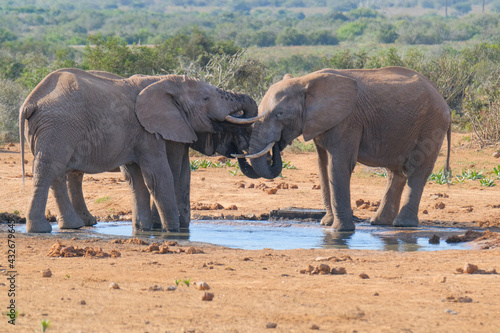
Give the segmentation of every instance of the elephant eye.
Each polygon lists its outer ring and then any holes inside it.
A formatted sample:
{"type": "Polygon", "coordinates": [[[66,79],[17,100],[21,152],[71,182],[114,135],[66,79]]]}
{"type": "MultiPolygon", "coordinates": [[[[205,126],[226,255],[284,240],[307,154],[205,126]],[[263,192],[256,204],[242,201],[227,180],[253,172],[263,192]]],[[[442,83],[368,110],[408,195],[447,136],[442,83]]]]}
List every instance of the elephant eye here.
{"type": "Polygon", "coordinates": [[[207,97],[203,97],[203,101],[207,102],[208,100],[209,102],[210,97],[206,96],[207,97]]]}
{"type": "Polygon", "coordinates": [[[278,118],[278,119],[283,117],[283,111],[279,110],[281,111],[277,111],[275,114],[275,117],[278,118]]]}

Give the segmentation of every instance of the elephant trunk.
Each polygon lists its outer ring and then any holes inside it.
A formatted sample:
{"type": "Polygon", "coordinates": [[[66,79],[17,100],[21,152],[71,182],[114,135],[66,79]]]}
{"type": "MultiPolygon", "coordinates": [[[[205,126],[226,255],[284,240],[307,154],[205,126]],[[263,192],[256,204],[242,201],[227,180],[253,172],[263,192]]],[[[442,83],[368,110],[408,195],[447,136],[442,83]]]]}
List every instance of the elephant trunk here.
{"type": "MultiPolygon", "coordinates": [[[[280,175],[282,168],[282,161],[278,143],[272,147],[272,153],[267,153],[262,156],[255,158],[251,160],[251,169],[247,168],[247,176],[254,174],[267,179],[273,179],[280,175]]],[[[242,172],[244,172],[242,168],[242,172]]]]}

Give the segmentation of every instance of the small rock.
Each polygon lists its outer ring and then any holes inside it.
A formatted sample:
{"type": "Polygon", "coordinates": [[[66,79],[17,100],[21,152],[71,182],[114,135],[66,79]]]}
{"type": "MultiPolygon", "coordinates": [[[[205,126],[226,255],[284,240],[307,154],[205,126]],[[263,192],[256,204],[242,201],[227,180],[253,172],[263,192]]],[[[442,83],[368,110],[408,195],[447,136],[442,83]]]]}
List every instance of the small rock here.
{"type": "Polygon", "coordinates": [[[485,269],[485,274],[498,274],[495,268],[490,268],[486,270],[485,269]]]}
{"type": "Polygon", "coordinates": [[[372,295],[375,296],[379,296],[379,294],[380,293],[376,292],[372,295]]]}
{"type": "Polygon", "coordinates": [[[44,277],[51,277],[52,275],[52,273],[50,269],[45,269],[47,270],[42,270],[41,272],[41,276],[44,277]]]}
{"type": "Polygon", "coordinates": [[[110,289],[120,289],[119,285],[117,283],[111,282],[109,286],[110,289]]]}
{"type": "Polygon", "coordinates": [[[360,276],[359,277],[362,279],[369,279],[370,278],[366,273],[362,273],[358,275],[360,276]]]}
{"type": "Polygon", "coordinates": [[[294,184],[293,183],[290,187],[290,189],[298,189],[298,185],[294,184]]]}
{"type": "Polygon", "coordinates": [[[321,189],[321,185],[313,185],[312,188],[314,190],[320,190],[321,189]]]}
{"type": "Polygon", "coordinates": [[[313,272],[314,268],[313,266],[309,265],[308,266],[305,271],[305,272],[309,273],[313,272]]]}
{"type": "Polygon", "coordinates": [[[163,287],[156,285],[152,285],[154,286],[150,286],[149,289],[151,291],[162,291],[164,290],[163,287]]]}
{"type": "Polygon", "coordinates": [[[346,274],[346,269],[343,267],[335,267],[337,268],[332,268],[331,270],[331,274],[338,275],[342,275],[346,274]]]}
{"type": "Polygon", "coordinates": [[[269,322],[266,324],[266,328],[269,328],[267,329],[271,328],[273,329],[277,327],[277,323],[269,322]]]}
{"type": "Polygon", "coordinates": [[[464,266],[464,272],[468,274],[472,274],[476,272],[478,270],[478,266],[468,263],[464,266]]]}
{"type": "Polygon", "coordinates": [[[319,330],[319,326],[315,324],[312,324],[309,328],[312,330],[319,330]]]}
{"type": "Polygon", "coordinates": [[[319,272],[323,272],[329,274],[331,271],[330,267],[328,265],[324,264],[320,264],[318,268],[319,270],[319,272]]]}
{"type": "Polygon", "coordinates": [[[365,203],[363,204],[358,208],[362,209],[366,209],[370,208],[370,204],[369,203],[365,203]]]}
{"type": "Polygon", "coordinates": [[[328,261],[336,257],[318,257],[314,260],[317,261],[328,261]]]}
{"type": "Polygon", "coordinates": [[[445,283],[447,279],[446,276],[438,276],[433,280],[437,283],[445,283]]]}
{"type": "Polygon", "coordinates": [[[424,209],[422,212],[422,214],[428,214],[428,210],[424,209]]]}
{"type": "Polygon", "coordinates": [[[365,203],[366,202],[362,199],[359,199],[355,201],[356,207],[359,207],[365,203]]]}
{"type": "Polygon", "coordinates": [[[435,208],[438,209],[444,209],[446,207],[445,203],[441,202],[439,202],[435,204],[435,208]]]}
{"type": "Polygon", "coordinates": [[[495,158],[500,158],[500,152],[498,151],[495,152],[491,155],[495,158]]]}
{"type": "Polygon", "coordinates": [[[276,194],[278,190],[277,188],[268,188],[270,189],[265,189],[266,193],[270,195],[276,194]]]}
{"type": "Polygon", "coordinates": [[[201,300],[204,301],[212,301],[214,297],[214,294],[213,293],[205,292],[202,297],[201,300]]]}
{"type": "Polygon", "coordinates": [[[440,242],[440,237],[438,235],[434,234],[429,240],[429,244],[439,244],[440,242]]]}
{"type": "Polygon", "coordinates": [[[80,303],[82,305],[86,305],[86,301],[85,300],[81,300],[80,303]]]}
{"type": "Polygon", "coordinates": [[[175,286],[168,286],[166,289],[166,291],[174,291],[178,288],[175,286]]]}
{"type": "Polygon", "coordinates": [[[196,284],[195,284],[197,289],[200,290],[208,290],[210,289],[209,285],[205,282],[203,281],[199,281],[201,282],[196,282],[196,284]]]}
{"type": "Polygon", "coordinates": [[[457,315],[457,312],[454,311],[449,309],[445,309],[445,311],[443,312],[448,313],[453,315],[457,315]]]}

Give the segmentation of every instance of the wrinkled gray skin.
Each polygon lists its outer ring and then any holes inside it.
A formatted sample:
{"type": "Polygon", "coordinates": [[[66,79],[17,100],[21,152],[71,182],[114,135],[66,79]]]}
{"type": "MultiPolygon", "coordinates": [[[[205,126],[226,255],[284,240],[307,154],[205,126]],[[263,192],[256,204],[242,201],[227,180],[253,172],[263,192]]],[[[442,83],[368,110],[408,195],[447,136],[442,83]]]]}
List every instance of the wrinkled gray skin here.
{"type": "MultiPolygon", "coordinates": [[[[51,232],[51,227],[45,218],[45,210],[49,187],[53,189],[60,212],[59,228],[79,228],[86,225],[73,206],[82,207],[81,182],[82,173],[97,173],[125,166],[134,194],[134,225],[141,229],[151,229],[151,221],[148,192],[152,195],[160,216],[163,230],[177,231],[180,227],[180,216],[188,216],[177,207],[187,205],[181,198],[189,198],[189,165],[188,154],[189,144],[198,141],[198,135],[205,136],[213,132],[217,137],[225,125],[225,116],[243,111],[243,118],[256,115],[256,104],[249,96],[224,91],[204,82],[182,76],[148,76],[138,75],[125,79],[116,79],[111,75],[98,75],[75,69],[62,69],[49,74],[30,94],[20,109],[20,130],[23,145],[25,129],[34,159],[33,173],[34,189],[27,215],[27,232],[51,232]],[[67,174],[70,181],[69,195],[66,183],[67,174]],[[71,188],[71,182],[80,183],[79,187],[71,188]],[[74,198],[72,205],[70,194],[74,198]],[[175,183],[174,178],[181,180],[175,183]]],[[[184,224],[190,223],[188,218],[181,218],[184,224]]],[[[210,149],[216,149],[213,145],[207,144],[210,149]]]]}
{"type": "MultiPolygon", "coordinates": [[[[196,142],[192,143],[189,147],[203,154],[210,156],[216,153],[231,158],[231,154],[240,153],[248,148],[251,130],[250,125],[235,125],[225,122],[217,125],[216,133],[196,133],[198,138],[196,142]]],[[[139,230],[162,229],[161,220],[156,206],[153,201],[151,210],[150,194],[142,178],[140,167],[133,163],[119,167],[131,187],[133,207],[132,212],[132,220],[134,228],[139,230]]],[[[190,176],[191,170],[186,150],[186,144],[170,141],[166,141],[167,156],[176,156],[175,160],[169,157],[169,166],[174,176],[175,195],[179,214],[180,228],[188,228],[190,220],[190,176]]],[[[77,213],[87,226],[95,225],[98,221],[89,211],[86,205],[82,188],[83,172],[75,171],[67,171],[67,183],[70,199],[77,213]]],[[[111,73],[100,71],[86,71],[93,75],[120,80],[125,78],[111,73]]],[[[240,169],[246,170],[249,166],[244,159],[239,159],[240,169]]],[[[247,116],[255,116],[257,110],[247,112],[247,116]]]]}
{"type": "Polygon", "coordinates": [[[319,170],[323,201],[326,208],[326,214],[321,223],[340,231],[351,231],[355,229],[350,200],[350,176],[357,162],[374,167],[384,167],[387,171],[387,187],[379,208],[371,220],[371,224],[410,227],[418,226],[418,209],[423,189],[434,165],[445,135],[448,139],[448,152],[446,169],[449,170],[451,112],[448,106],[438,91],[426,78],[411,70],[397,67],[369,70],[340,70],[326,69],[296,78],[286,77],[269,89],[259,106],[259,114],[270,111],[261,121],[255,123],[250,142],[249,154],[255,154],[274,141],[273,155],[268,153],[251,161],[254,173],[265,178],[275,178],[281,171],[281,158],[279,152],[301,134],[306,141],[313,139],[317,149],[319,170]],[[407,182],[408,188],[401,210],[399,210],[403,188],[407,182]]]}

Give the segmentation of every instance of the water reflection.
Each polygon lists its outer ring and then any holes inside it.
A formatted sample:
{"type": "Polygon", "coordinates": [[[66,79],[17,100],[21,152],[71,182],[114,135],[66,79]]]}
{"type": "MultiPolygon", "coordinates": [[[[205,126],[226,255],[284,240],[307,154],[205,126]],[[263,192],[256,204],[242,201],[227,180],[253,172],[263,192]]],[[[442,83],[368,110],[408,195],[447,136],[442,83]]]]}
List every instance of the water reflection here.
{"type": "MultiPolygon", "coordinates": [[[[311,248],[358,249],[407,252],[412,251],[430,251],[450,249],[466,249],[471,247],[466,243],[460,243],[448,244],[443,240],[450,236],[464,234],[466,230],[455,228],[423,227],[406,229],[383,226],[372,226],[367,223],[357,223],[355,232],[335,232],[316,223],[253,221],[192,221],[190,229],[175,233],[163,233],[159,231],[133,231],[130,222],[102,222],[93,227],[86,227],[79,230],[59,230],[57,224],[53,224],[53,232],[47,237],[61,238],[80,237],[139,237],[158,241],[173,240],[209,243],[233,248],[250,249],[261,249],[265,248],[280,249],[311,248]],[[429,238],[436,233],[441,237],[441,242],[437,244],[429,244],[429,238]]],[[[20,232],[25,232],[25,226],[20,226],[16,228],[20,232]]]]}

